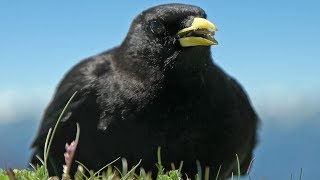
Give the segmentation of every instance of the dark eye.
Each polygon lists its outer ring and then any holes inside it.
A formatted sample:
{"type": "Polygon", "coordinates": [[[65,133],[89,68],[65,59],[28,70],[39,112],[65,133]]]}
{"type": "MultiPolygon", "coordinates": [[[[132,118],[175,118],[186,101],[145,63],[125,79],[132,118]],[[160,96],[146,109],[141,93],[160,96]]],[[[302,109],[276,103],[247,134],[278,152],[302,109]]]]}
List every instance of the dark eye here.
{"type": "Polygon", "coordinates": [[[166,30],[164,25],[162,25],[164,24],[160,22],[155,20],[156,21],[151,21],[150,24],[151,31],[155,34],[163,34],[166,30]]]}

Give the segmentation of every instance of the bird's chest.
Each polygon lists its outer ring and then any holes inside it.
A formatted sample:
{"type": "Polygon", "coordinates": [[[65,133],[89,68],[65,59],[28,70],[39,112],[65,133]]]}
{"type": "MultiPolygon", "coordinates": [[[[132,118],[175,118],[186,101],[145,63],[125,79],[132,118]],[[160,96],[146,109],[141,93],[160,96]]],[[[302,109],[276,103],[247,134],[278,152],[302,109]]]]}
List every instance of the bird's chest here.
{"type": "Polygon", "coordinates": [[[150,123],[153,128],[153,131],[188,131],[189,129],[198,130],[208,127],[208,123],[213,120],[214,109],[211,99],[212,99],[211,95],[207,92],[205,88],[196,88],[192,89],[182,87],[168,91],[166,91],[160,95],[153,101],[152,105],[148,106],[145,110],[144,116],[145,122],[150,123]]]}

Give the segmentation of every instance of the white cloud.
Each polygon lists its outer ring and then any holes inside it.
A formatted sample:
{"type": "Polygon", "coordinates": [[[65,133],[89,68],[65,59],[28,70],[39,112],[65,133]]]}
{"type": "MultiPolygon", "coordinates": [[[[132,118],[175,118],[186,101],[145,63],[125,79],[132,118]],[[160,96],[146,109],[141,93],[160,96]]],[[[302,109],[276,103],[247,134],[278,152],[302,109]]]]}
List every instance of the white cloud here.
{"type": "Polygon", "coordinates": [[[0,91],[0,125],[6,123],[10,123],[21,120],[28,120],[32,119],[35,120],[39,120],[46,105],[50,99],[50,94],[46,92],[49,91],[24,89],[18,90],[4,90],[0,91]]]}
{"type": "Polygon", "coordinates": [[[300,125],[300,124],[315,120],[315,117],[320,115],[320,94],[317,93],[316,90],[304,89],[304,87],[288,87],[281,85],[270,85],[263,89],[257,90],[252,97],[256,109],[266,124],[279,125],[291,127],[300,125]]]}

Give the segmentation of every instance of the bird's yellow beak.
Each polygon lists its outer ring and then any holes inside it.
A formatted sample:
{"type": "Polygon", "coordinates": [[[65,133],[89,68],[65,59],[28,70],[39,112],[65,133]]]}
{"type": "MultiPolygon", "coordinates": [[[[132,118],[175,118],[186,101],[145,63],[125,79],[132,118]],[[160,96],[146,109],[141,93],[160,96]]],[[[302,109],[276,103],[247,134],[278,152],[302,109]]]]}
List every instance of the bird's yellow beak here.
{"type": "Polygon", "coordinates": [[[213,37],[216,31],[218,30],[214,24],[207,20],[203,18],[201,18],[196,17],[193,21],[191,26],[183,29],[178,32],[177,35],[179,36],[179,40],[181,47],[200,46],[206,46],[217,45],[218,43],[213,37]]]}

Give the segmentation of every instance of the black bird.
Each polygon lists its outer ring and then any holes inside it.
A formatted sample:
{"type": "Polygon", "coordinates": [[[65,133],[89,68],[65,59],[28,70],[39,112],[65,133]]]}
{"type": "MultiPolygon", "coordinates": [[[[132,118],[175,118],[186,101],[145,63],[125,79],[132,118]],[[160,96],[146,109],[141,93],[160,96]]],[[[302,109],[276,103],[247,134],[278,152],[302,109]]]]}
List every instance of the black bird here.
{"type": "MultiPolygon", "coordinates": [[[[257,141],[257,134],[258,118],[245,92],[238,82],[227,74],[213,62],[211,57],[210,46],[218,43],[213,37],[217,27],[206,19],[207,15],[203,9],[195,6],[180,4],[168,4],[158,6],[148,9],[137,16],[134,20],[126,37],[120,46],[86,59],[82,61],[69,71],[59,85],[51,102],[45,111],[40,128],[32,146],[35,150],[35,154],[43,155],[44,144],[49,128],[53,127],[69,98],[77,90],[77,95],[70,105],[61,124],[60,124],[53,142],[49,158],[49,170],[52,175],[55,168],[60,174],[64,163],[64,144],[73,140],[75,135],[76,123],[80,123],[81,131],[80,140],[75,159],[81,162],[91,169],[97,170],[120,156],[126,158],[130,165],[134,165],[142,158],[141,166],[156,173],[157,149],[160,145],[164,166],[168,169],[171,162],[178,164],[184,160],[183,172],[192,177],[197,173],[196,161],[198,160],[203,168],[209,165],[212,179],[216,174],[218,169],[221,164],[220,178],[224,179],[230,176],[232,172],[237,172],[236,154],[238,155],[242,174],[246,172],[252,158],[252,153],[257,141]]],[[[38,163],[37,158],[33,156],[31,163],[38,163]]]]}

